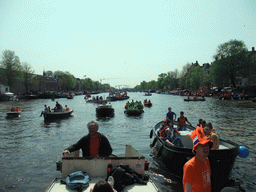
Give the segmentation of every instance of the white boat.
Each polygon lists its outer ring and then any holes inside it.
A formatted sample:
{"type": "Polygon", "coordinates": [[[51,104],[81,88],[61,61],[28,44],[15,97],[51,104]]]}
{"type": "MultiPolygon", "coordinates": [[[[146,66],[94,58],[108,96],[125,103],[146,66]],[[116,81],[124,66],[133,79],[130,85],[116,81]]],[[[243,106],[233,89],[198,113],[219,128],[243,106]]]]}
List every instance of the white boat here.
{"type": "MultiPolygon", "coordinates": [[[[91,158],[78,157],[81,152],[77,151],[63,157],[61,162],[57,162],[57,170],[61,171],[61,176],[53,180],[47,188],[45,192],[58,192],[75,191],[68,188],[65,184],[61,184],[61,180],[66,178],[69,174],[77,171],[81,171],[85,172],[89,175],[90,179],[89,183],[89,187],[83,189],[83,192],[89,192],[99,180],[105,180],[107,176],[107,167],[110,159],[113,166],[113,169],[120,164],[125,165],[129,165],[129,167],[135,171],[140,174],[145,174],[144,169],[145,165],[147,165],[148,161],[146,161],[144,156],[130,145],[126,145],[125,152],[125,157],[120,157],[96,158],[93,159],[91,158]]],[[[137,183],[131,185],[125,186],[123,191],[126,192],[132,191],[134,192],[138,191],[139,192],[161,192],[154,179],[149,176],[149,180],[146,185],[142,185],[137,183]]]]}

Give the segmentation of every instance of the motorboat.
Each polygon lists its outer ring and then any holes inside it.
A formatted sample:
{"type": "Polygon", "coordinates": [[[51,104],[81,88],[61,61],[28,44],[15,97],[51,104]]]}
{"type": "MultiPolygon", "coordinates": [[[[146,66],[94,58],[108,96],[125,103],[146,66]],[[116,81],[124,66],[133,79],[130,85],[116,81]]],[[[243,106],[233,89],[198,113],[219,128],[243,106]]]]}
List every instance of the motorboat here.
{"type": "MultiPolygon", "coordinates": [[[[187,125],[187,131],[179,131],[180,133],[178,136],[181,140],[184,147],[180,147],[171,145],[163,140],[159,135],[159,130],[162,123],[161,121],[155,125],[155,128],[151,130],[150,134],[150,138],[154,138],[154,140],[150,147],[155,147],[157,151],[157,158],[160,158],[163,163],[164,163],[171,173],[179,178],[183,178],[183,167],[186,162],[192,158],[196,154],[192,153],[193,144],[192,139],[187,135],[193,133],[191,132],[197,128],[187,125]]],[[[228,140],[219,139],[220,143],[219,150],[211,150],[208,157],[210,161],[212,173],[212,185],[213,191],[220,191],[226,184],[234,164],[237,156],[239,153],[238,144],[228,140]]],[[[173,120],[174,126],[177,126],[177,122],[173,120]]]]}
{"type": "Polygon", "coordinates": [[[46,111],[48,112],[44,111],[42,113],[43,115],[45,120],[61,119],[62,118],[70,117],[74,110],[73,108],[68,111],[64,110],[56,111],[50,111],[52,112],[46,111]]]}
{"type": "Polygon", "coordinates": [[[108,104],[104,103],[97,106],[99,107],[96,108],[96,112],[97,116],[104,117],[113,116],[114,114],[114,109],[110,103],[108,104]]]}
{"type": "MultiPolygon", "coordinates": [[[[46,190],[46,192],[52,192],[59,191],[57,192],[75,191],[68,188],[63,182],[71,173],[79,171],[86,172],[90,178],[89,182],[89,186],[80,191],[89,192],[99,180],[105,180],[107,177],[107,168],[110,161],[113,167],[113,171],[117,166],[123,165],[127,165],[135,172],[146,176],[145,170],[147,170],[149,162],[145,160],[145,158],[140,152],[135,149],[130,145],[126,145],[125,150],[125,156],[118,157],[113,155],[109,157],[95,158],[91,158],[81,157],[81,152],[77,151],[74,152],[69,155],[65,155],[60,161],[56,162],[58,171],[62,171],[60,177],[54,179],[49,185],[46,190]]],[[[137,191],[144,192],[161,192],[161,189],[157,185],[153,177],[148,174],[148,180],[146,184],[147,185],[143,185],[135,182],[135,183],[125,186],[123,190],[125,192],[137,191]]]]}

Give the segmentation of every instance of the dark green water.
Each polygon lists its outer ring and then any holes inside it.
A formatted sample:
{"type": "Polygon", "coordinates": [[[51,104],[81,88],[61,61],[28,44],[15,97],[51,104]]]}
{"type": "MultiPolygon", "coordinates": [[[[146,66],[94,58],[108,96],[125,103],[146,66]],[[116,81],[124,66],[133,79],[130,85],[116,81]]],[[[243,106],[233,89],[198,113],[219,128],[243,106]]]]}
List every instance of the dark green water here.
{"type": "Polygon", "coordinates": [[[108,137],[113,148],[113,153],[117,155],[123,155],[125,144],[130,144],[146,156],[150,163],[150,174],[156,179],[158,184],[163,191],[182,191],[182,184],[171,175],[161,163],[155,159],[154,154],[148,145],[153,141],[149,137],[150,130],[160,121],[164,119],[167,112],[167,108],[171,106],[173,111],[179,116],[179,111],[184,111],[186,116],[192,125],[196,125],[200,117],[212,123],[221,138],[232,140],[240,145],[244,145],[248,147],[250,151],[250,155],[245,160],[238,156],[232,172],[232,177],[236,179],[246,191],[256,191],[256,130],[256,103],[249,101],[224,101],[213,98],[206,98],[206,102],[183,102],[184,97],[170,95],[154,94],[150,97],[143,96],[143,93],[128,93],[131,99],[142,101],[146,98],[151,100],[154,105],[150,108],[144,108],[144,113],[138,117],[129,117],[124,114],[124,108],[126,101],[121,101],[111,102],[115,110],[115,117],[103,120],[97,119],[95,110],[96,105],[90,103],[86,103],[83,96],[75,96],[72,100],[64,99],[58,99],[59,103],[63,105],[67,104],[70,108],[74,108],[74,113],[71,118],[60,120],[53,122],[44,122],[44,118],[39,116],[45,104],[55,107],[55,101],[48,100],[38,100],[7,102],[0,103],[0,171],[0,191],[44,191],[52,180],[60,175],[56,170],[55,162],[61,159],[61,153],[63,149],[75,142],[88,132],[86,126],[89,121],[96,120],[100,125],[99,131],[108,137]],[[18,118],[10,119],[6,119],[6,113],[13,106],[18,106],[23,114],[18,118]]]}

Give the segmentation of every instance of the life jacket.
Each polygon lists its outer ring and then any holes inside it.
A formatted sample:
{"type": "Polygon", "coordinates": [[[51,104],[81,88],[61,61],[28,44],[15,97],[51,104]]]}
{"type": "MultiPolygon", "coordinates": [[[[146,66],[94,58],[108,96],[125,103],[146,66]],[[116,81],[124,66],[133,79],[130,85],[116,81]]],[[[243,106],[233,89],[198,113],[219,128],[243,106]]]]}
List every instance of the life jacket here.
{"type": "Polygon", "coordinates": [[[183,118],[179,117],[178,126],[182,127],[185,126],[186,126],[186,120],[185,115],[183,118]]]}

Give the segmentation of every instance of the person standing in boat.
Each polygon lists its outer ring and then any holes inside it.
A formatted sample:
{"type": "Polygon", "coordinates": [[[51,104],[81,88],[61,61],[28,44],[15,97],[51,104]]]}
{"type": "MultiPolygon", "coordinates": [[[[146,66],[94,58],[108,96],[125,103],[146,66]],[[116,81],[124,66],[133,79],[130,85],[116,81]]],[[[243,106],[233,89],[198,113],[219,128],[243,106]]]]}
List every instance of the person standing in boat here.
{"type": "Polygon", "coordinates": [[[63,156],[65,154],[69,154],[74,151],[76,151],[82,149],[83,155],[83,157],[90,157],[94,158],[103,157],[108,157],[112,152],[112,148],[110,144],[108,138],[107,140],[106,136],[98,132],[99,126],[97,122],[92,121],[87,124],[87,125],[89,132],[90,133],[83,137],[79,140],[79,141],[66,149],[62,152],[63,156]]]}
{"type": "Polygon", "coordinates": [[[177,121],[178,121],[178,131],[185,131],[186,129],[186,122],[192,126],[192,125],[184,115],[184,113],[182,110],[180,113],[180,116],[177,121]]]}
{"type": "Polygon", "coordinates": [[[176,118],[176,114],[175,113],[171,111],[171,107],[168,108],[168,113],[166,115],[167,123],[169,123],[173,121],[174,120],[175,122],[176,118]]]}
{"type": "Polygon", "coordinates": [[[210,162],[208,158],[209,153],[213,144],[212,140],[207,140],[201,133],[196,130],[194,130],[191,135],[189,135],[193,142],[193,147],[192,152],[195,153],[195,156],[187,162],[185,164],[183,168],[183,184],[184,192],[205,192],[203,191],[211,192],[211,171],[210,162]]]}

